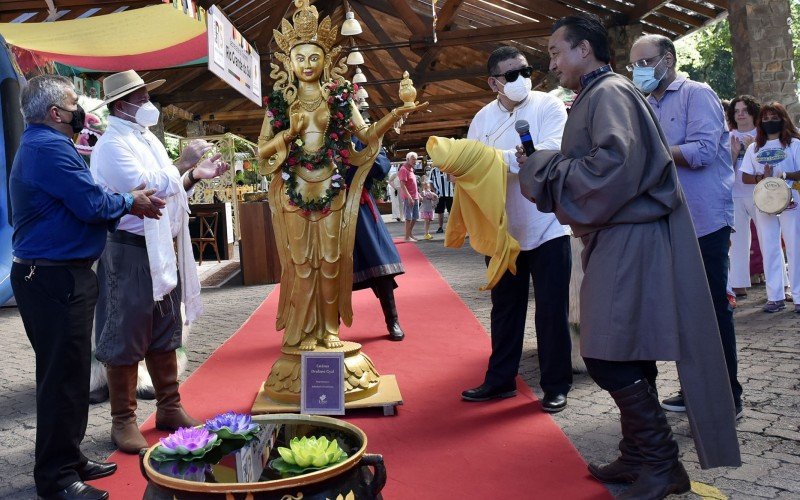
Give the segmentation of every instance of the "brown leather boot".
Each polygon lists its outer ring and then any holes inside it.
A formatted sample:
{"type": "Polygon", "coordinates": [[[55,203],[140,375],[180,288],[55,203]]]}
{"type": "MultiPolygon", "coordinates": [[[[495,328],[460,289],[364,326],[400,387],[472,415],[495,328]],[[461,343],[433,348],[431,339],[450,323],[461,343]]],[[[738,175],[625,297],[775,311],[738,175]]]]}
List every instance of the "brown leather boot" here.
{"type": "Polygon", "coordinates": [[[148,444],[138,428],[135,411],[137,407],[136,396],[137,374],[138,364],[123,366],[106,366],[112,419],[111,440],[123,453],[138,454],[141,449],[147,448],[148,444]]]}
{"type": "Polygon", "coordinates": [[[193,427],[203,424],[187,414],[180,403],[176,351],[167,352],[160,352],[148,353],[145,358],[146,364],[154,385],[157,400],[156,429],[167,431],[173,431],[181,427],[193,427]]]}

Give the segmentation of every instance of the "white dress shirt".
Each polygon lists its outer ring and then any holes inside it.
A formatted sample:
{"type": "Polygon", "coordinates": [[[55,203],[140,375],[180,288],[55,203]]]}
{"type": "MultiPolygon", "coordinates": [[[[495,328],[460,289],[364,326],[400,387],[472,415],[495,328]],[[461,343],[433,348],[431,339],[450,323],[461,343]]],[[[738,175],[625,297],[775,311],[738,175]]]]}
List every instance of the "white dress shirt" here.
{"type": "Polygon", "coordinates": [[[515,129],[515,121],[524,119],[529,122],[531,136],[537,150],[560,150],[562,136],[567,116],[565,106],[558,98],[542,92],[531,91],[527,99],[509,112],[496,100],[488,104],[478,112],[469,127],[468,138],[477,140],[489,146],[503,151],[503,157],[509,167],[507,182],[506,209],[509,222],[508,232],[519,242],[521,250],[530,250],[538,247],[549,240],[569,234],[569,228],[560,224],[553,213],[542,213],[537,210],[536,205],[522,195],[519,183],[519,166],[516,160],[516,146],[522,143],[515,129]]]}

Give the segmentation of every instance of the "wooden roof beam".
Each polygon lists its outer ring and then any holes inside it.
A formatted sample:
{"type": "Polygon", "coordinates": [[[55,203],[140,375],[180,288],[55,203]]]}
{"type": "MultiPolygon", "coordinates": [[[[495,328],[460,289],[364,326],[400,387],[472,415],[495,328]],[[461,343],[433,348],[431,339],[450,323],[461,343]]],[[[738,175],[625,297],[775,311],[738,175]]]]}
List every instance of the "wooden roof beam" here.
{"type": "MultiPolygon", "coordinates": [[[[418,33],[429,29],[416,12],[409,5],[406,0],[389,0],[389,2],[395,10],[395,16],[400,18],[406,26],[411,34],[418,33]]],[[[356,3],[360,3],[360,0],[351,0],[350,2],[351,6],[356,3]]]]}
{"type": "MultiPolygon", "coordinates": [[[[376,37],[380,43],[389,44],[393,41],[367,8],[359,2],[351,1],[350,5],[357,12],[359,16],[376,37]]],[[[387,50],[399,69],[410,69],[411,63],[402,53],[397,47],[387,49],[387,50]]]]}
{"type": "Polygon", "coordinates": [[[408,124],[404,124],[401,129],[401,133],[409,133],[434,130],[438,130],[468,127],[472,120],[470,117],[466,119],[444,121],[438,121],[418,123],[408,124]]]}
{"type": "Polygon", "coordinates": [[[683,8],[694,12],[709,19],[715,19],[720,13],[711,8],[709,8],[702,4],[689,0],[672,0],[671,3],[683,8]]]}
{"type": "Polygon", "coordinates": [[[441,33],[438,37],[438,43],[434,45],[431,35],[413,35],[410,41],[412,49],[423,49],[430,46],[438,46],[443,47],[450,46],[473,45],[489,42],[493,42],[526,38],[548,37],[550,33],[550,27],[543,27],[541,23],[536,22],[532,23],[522,23],[474,29],[460,29],[441,33]]]}
{"type": "Polygon", "coordinates": [[[634,7],[625,12],[629,22],[636,22],[646,17],[660,9],[668,3],[668,1],[654,0],[646,0],[644,1],[636,2],[634,7]]]}

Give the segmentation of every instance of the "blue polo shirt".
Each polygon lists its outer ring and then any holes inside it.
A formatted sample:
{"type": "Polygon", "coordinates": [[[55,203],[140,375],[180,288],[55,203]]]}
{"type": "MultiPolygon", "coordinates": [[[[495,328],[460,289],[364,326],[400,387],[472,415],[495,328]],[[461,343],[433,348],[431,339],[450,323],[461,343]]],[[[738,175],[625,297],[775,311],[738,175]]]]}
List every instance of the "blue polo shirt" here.
{"type": "Polygon", "coordinates": [[[69,260],[78,259],[98,259],[104,249],[107,232],[115,229],[120,217],[125,213],[125,201],[122,195],[105,193],[94,181],[87,165],[75,148],[69,137],[46,125],[32,123],[24,131],[11,171],[9,185],[14,229],[12,243],[14,256],[25,259],[69,260]]]}

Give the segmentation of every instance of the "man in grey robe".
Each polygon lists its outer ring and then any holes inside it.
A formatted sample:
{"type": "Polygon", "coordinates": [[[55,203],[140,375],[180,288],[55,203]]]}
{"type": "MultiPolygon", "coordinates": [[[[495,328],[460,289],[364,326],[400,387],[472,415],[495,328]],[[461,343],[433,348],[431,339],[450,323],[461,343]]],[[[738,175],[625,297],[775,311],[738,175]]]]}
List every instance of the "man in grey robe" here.
{"type": "Polygon", "coordinates": [[[589,465],[590,472],[603,482],[634,482],[621,498],[653,499],[690,490],[690,480],[678,458],[678,448],[652,385],[657,373],[656,360],[676,361],[698,455],[702,468],[741,465],[734,421],[734,407],[713,307],[698,245],[668,144],[647,102],[629,81],[611,71],[607,32],[595,16],[573,16],[555,22],[549,44],[550,68],[563,86],[579,92],[565,127],[561,151],[535,151],[527,160],[519,149],[520,179],[522,194],[535,201],[541,211],[554,212],[561,223],[569,224],[586,246],[581,259],[585,275],[581,291],[581,351],[592,379],[611,394],[619,408],[622,429],[621,456],[607,466],[589,465]],[[647,283],[660,283],[656,289],[647,283]]]}

